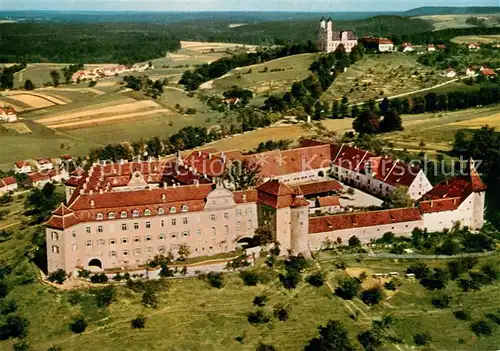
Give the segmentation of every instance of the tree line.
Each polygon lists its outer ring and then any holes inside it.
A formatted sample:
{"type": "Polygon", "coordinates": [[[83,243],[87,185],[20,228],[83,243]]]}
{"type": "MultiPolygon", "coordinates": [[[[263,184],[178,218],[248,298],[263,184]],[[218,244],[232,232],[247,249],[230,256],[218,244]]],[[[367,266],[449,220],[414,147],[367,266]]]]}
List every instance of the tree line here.
{"type": "Polygon", "coordinates": [[[57,63],[72,62],[101,63],[118,62],[124,64],[146,61],[156,57],[164,57],[168,52],[180,50],[180,41],[169,33],[161,30],[156,25],[136,24],[65,24],[15,23],[0,26],[0,62],[48,62],[57,63]]]}
{"type": "Polygon", "coordinates": [[[17,64],[19,65],[15,65],[8,67],[6,67],[2,68],[0,76],[0,89],[12,89],[14,86],[14,74],[19,71],[24,70],[22,69],[26,68],[26,64],[17,64]]]}
{"type": "Polygon", "coordinates": [[[244,53],[222,58],[210,64],[205,64],[192,71],[185,71],[178,84],[184,85],[189,90],[195,90],[203,83],[222,76],[236,67],[247,66],[260,63],[265,62],[279,58],[299,54],[317,52],[318,50],[315,44],[310,40],[305,43],[286,45],[282,47],[270,49],[263,49],[253,53],[244,53]]]}

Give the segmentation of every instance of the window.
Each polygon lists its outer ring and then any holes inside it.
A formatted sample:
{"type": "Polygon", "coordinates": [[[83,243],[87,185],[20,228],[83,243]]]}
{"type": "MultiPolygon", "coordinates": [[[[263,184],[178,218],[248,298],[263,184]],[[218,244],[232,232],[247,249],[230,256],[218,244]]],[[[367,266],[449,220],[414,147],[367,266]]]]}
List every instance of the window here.
{"type": "Polygon", "coordinates": [[[97,220],[103,220],[104,217],[102,213],[98,213],[96,217],[97,220]]]}
{"type": "Polygon", "coordinates": [[[123,223],[121,226],[122,230],[123,231],[127,231],[127,224],[123,223]]]}
{"type": "Polygon", "coordinates": [[[176,220],[174,217],[171,221],[172,226],[175,226],[176,224],[176,220]]]}
{"type": "Polygon", "coordinates": [[[135,222],[137,223],[134,223],[134,229],[137,230],[139,229],[139,223],[135,222]]]}
{"type": "Polygon", "coordinates": [[[163,215],[165,211],[164,210],[163,208],[159,208],[158,211],[158,215],[163,215]]]}
{"type": "Polygon", "coordinates": [[[72,247],[72,251],[75,252],[76,252],[78,248],[77,244],[73,244],[72,247]]]}
{"type": "Polygon", "coordinates": [[[139,248],[135,248],[134,251],[134,255],[140,255],[141,253],[141,249],[139,248]]]}
{"type": "Polygon", "coordinates": [[[216,205],[216,201],[214,200],[213,199],[211,203],[213,204],[211,205],[216,205]]]}
{"type": "Polygon", "coordinates": [[[186,205],[182,205],[181,210],[181,212],[187,212],[188,210],[188,206],[186,205]]]}
{"type": "Polygon", "coordinates": [[[183,224],[188,224],[188,219],[189,218],[185,217],[183,219],[183,224]]]}
{"type": "Polygon", "coordinates": [[[110,257],[116,257],[116,251],[110,251],[110,257]]]}
{"type": "Polygon", "coordinates": [[[126,211],[123,211],[120,213],[120,217],[123,218],[127,218],[127,214],[126,211]]]}
{"type": "Polygon", "coordinates": [[[211,215],[211,220],[214,221],[216,220],[216,215],[214,214],[211,215]]]}
{"type": "Polygon", "coordinates": [[[216,228],[214,227],[212,227],[212,236],[214,236],[215,238],[216,234],[216,228]]]}
{"type": "Polygon", "coordinates": [[[110,244],[111,245],[117,244],[116,243],[116,239],[114,238],[110,238],[109,242],[110,244]]]}
{"type": "Polygon", "coordinates": [[[133,217],[138,217],[139,215],[139,211],[138,210],[134,210],[133,213],[133,217]]]}
{"type": "Polygon", "coordinates": [[[104,232],[103,231],[103,227],[104,226],[100,225],[97,227],[97,232],[100,233],[104,232]]]}
{"type": "Polygon", "coordinates": [[[161,224],[160,222],[162,228],[163,226],[164,228],[164,220],[161,220],[161,224]]]}
{"type": "Polygon", "coordinates": [[[248,214],[252,214],[252,208],[247,208],[246,213],[248,214]]]}
{"type": "Polygon", "coordinates": [[[105,240],[103,239],[99,239],[97,242],[98,246],[104,246],[105,244],[105,240]]]}
{"type": "Polygon", "coordinates": [[[189,231],[185,231],[182,233],[184,237],[188,237],[189,235],[189,231]]]}
{"type": "Polygon", "coordinates": [[[149,221],[147,221],[145,225],[147,229],[150,229],[151,227],[151,222],[149,221]]]}
{"type": "Polygon", "coordinates": [[[91,227],[90,226],[86,226],[86,233],[90,234],[91,232],[91,227]]]}
{"type": "Polygon", "coordinates": [[[224,213],[224,219],[227,220],[229,219],[229,213],[224,213]]]}
{"type": "Polygon", "coordinates": [[[165,239],[165,235],[163,234],[159,234],[158,239],[160,240],[164,240],[165,239]]]}
{"type": "Polygon", "coordinates": [[[122,249],[122,255],[124,256],[128,256],[128,249],[124,249],[123,251],[122,249]]]}
{"type": "Polygon", "coordinates": [[[170,209],[170,213],[176,213],[176,209],[173,205],[170,209]]]}
{"type": "Polygon", "coordinates": [[[239,221],[237,221],[236,226],[236,230],[239,231],[241,230],[241,222],[239,221]]]}
{"type": "Polygon", "coordinates": [[[252,220],[248,220],[247,227],[247,229],[252,229],[253,227],[253,225],[252,220]]]}
{"type": "Polygon", "coordinates": [[[197,229],[197,235],[200,236],[202,232],[201,229],[197,229]]]}
{"type": "Polygon", "coordinates": [[[114,212],[110,212],[108,215],[108,219],[115,219],[115,215],[114,212]]]}
{"type": "Polygon", "coordinates": [[[177,237],[177,233],[172,233],[171,236],[172,239],[175,239],[177,237]]]}
{"type": "Polygon", "coordinates": [[[155,252],[154,251],[153,247],[148,247],[147,249],[147,253],[151,254],[151,253],[155,252]]]}
{"type": "Polygon", "coordinates": [[[237,209],[236,214],[237,216],[241,216],[242,214],[242,210],[241,209],[237,209]]]}
{"type": "Polygon", "coordinates": [[[229,226],[225,225],[224,228],[224,233],[225,235],[229,235],[229,226]]]}
{"type": "Polygon", "coordinates": [[[53,231],[51,234],[52,240],[56,240],[55,241],[59,240],[59,235],[58,233],[53,231]]]}
{"type": "Polygon", "coordinates": [[[59,254],[59,247],[54,245],[53,247],[52,245],[52,252],[56,254],[59,254]]]}
{"type": "Polygon", "coordinates": [[[72,237],[75,238],[76,238],[76,231],[74,230],[72,230],[72,237]]]}
{"type": "Polygon", "coordinates": [[[135,236],[134,238],[134,242],[137,243],[141,242],[140,241],[140,236],[135,236]]]}
{"type": "Polygon", "coordinates": [[[151,210],[150,209],[146,209],[144,213],[145,216],[150,216],[151,214],[151,210]]]}
{"type": "Polygon", "coordinates": [[[87,248],[88,247],[92,247],[92,240],[87,240],[86,243],[87,248]]]}
{"type": "Polygon", "coordinates": [[[150,235],[146,235],[145,240],[146,238],[147,243],[148,242],[152,240],[152,236],[150,235]]]}
{"type": "Polygon", "coordinates": [[[158,253],[162,254],[165,253],[165,249],[164,246],[160,246],[159,248],[158,246],[158,253]]]}
{"type": "Polygon", "coordinates": [[[224,201],[227,205],[229,203],[229,199],[225,199],[224,201]]]}
{"type": "Polygon", "coordinates": [[[121,243],[124,244],[128,243],[128,237],[122,237],[121,239],[121,243]]]}

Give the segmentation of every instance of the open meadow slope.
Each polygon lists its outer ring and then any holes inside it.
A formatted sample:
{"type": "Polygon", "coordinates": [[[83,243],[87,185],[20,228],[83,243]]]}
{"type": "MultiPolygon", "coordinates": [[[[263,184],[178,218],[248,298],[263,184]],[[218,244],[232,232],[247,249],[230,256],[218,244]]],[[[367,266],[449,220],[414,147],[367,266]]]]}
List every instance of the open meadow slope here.
{"type": "Polygon", "coordinates": [[[379,98],[406,93],[433,86],[445,82],[450,79],[439,76],[439,71],[423,65],[417,62],[417,56],[400,53],[373,55],[366,56],[360,61],[348,68],[347,72],[342,73],[324,94],[322,95],[321,100],[326,101],[340,100],[345,94],[351,103],[356,103],[379,98]]]}
{"type": "Polygon", "coordinates": [[[500,35],[478,35],[476,36],[461,36],[455,37],[452,41],[458,44],[479,43],[488,44],[492,44],[499,43],[500,41],[500,35]]]}
{"type": "Polygon", "coordinates": [[[499,25],[500,14],[493,14],[453,14],[433,15],[414,17],[428,22],[434,26],[434,30],[440,30],[454,28],[467,28],[474,27],[474,25],[466,22],[470,17],[474,17],[479,18],[484,20],[485,25],[491,26],[495,26],[499,25]]]}
{"type": "Polygon", "coordinates": [[[220,92],[225,91],[235,85],[242,88],[251,90],[256,96],[268,93],[282,93],[288,90],[292,83],[307,78],[310,73],[309,68],[311,64],[319,55],[307,53],[285,57],[259,64],[235,69],[222,77],[205,83],[200,87],[203,90],[214,90],[220,92]]]}

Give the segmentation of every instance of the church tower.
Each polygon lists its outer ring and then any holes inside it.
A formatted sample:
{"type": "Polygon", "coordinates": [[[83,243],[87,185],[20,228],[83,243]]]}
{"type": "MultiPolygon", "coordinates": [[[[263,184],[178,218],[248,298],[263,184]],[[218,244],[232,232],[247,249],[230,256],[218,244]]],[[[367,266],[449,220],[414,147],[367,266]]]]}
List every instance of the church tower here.
{"type": "Polygon", "coordinates": [[[479,229],[483,227],[484,223],[485,201],[485,194],[487,187],[482,181],[479,174],[476,169],[474,160],[471,158],[468,162],[467,170],[470,180],[473,192],[473,197],[472,202],[473,208],[471,228],[474,229],[479,229]]]}

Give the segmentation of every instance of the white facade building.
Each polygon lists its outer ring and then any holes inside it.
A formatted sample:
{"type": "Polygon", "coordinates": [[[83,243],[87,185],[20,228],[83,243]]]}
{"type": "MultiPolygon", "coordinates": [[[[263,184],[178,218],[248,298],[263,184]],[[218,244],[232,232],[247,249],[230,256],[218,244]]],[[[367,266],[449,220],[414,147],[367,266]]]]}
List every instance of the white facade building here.
{"type": "Polygon", "coordinates": [[[345,52],[351,52],[352,48],[358,44],[358,38],[356,34],[352,31],[333,31],[333,22],[331,18],[326,19],[322,18],[320,22],[319,39],[318,46],[320,50],[327,53],[334,52],[338,46],[343,45],[345,52]]]}

